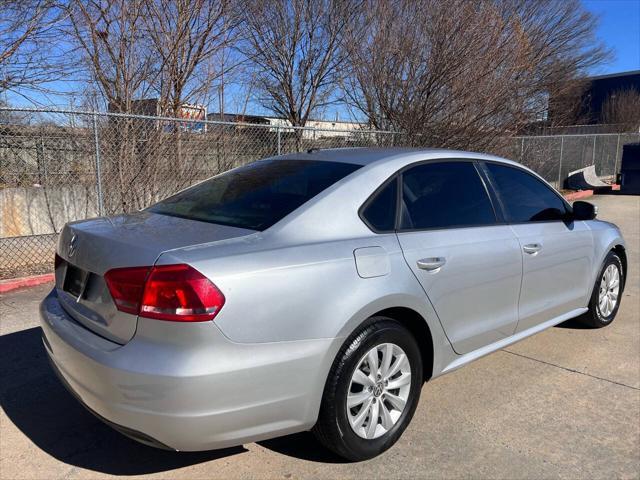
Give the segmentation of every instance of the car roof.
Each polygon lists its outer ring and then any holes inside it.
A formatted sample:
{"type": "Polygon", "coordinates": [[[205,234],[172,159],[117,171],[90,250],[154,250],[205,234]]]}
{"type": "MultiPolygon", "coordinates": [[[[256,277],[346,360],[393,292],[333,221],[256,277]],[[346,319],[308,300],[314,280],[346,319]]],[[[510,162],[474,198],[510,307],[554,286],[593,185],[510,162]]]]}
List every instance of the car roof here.
{"type": "Polygon", "coordinates": [[[423,148],[384,148],[350,147],[348,148],[311,149],[306,152],[297,152],[274,157],[270,159],[307,160],[318,160],[363,165],[368,165],[390,159],[398,159],[406,156],[409,163],[417,161],[419,156],[424,156],[424,160],[440,158],[464,158],[489,160],[511,164],[518,164],[516,162],[492,155],[463,151],[443,149],[423,148]]]}

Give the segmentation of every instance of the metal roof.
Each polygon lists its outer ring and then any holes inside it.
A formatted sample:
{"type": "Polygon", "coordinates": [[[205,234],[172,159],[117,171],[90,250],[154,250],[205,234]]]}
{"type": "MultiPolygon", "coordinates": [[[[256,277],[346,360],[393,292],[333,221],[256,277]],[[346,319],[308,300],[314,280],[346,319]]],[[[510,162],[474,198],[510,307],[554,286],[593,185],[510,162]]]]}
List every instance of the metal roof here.
{"type": "Polygon", "coordinates": [[[427,159],[441,156],[443,158],[466,158],[485,159],[497,161],[502,161],[506,163],[516,163],[509,160],[494,156],[479,153],[444,149],[414,148],[378,148],[352,147],[350,148],[316,149],[304,152],[291,153],[271,158],[280,159],[319,160],[348,163],[363,165],[368,165],[382,160],[406,156],[411,158],[413,162],[417,156],[423,154],[427,159]]]}

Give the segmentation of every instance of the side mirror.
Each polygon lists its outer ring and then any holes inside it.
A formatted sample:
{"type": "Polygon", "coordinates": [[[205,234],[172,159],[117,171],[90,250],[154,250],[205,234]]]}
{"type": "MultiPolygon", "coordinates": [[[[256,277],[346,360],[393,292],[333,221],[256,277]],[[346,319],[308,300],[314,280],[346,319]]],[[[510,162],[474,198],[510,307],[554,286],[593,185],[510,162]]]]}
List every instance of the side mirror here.
{"type": "Polygon", "coordinates": [[[597,206],[585,201],[577,201],[573,203],[573,220],[592,220],[596,218],[597,214],[597,206]]]}

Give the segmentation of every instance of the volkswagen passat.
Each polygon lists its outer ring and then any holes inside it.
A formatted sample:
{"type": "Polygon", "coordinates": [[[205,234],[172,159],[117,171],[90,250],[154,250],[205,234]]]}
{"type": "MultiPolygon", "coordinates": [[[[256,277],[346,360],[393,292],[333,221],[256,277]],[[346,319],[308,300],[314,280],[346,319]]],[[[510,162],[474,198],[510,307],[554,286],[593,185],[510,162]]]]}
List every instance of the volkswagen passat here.
{"type": "Polygon", "coordinates": [[[487,155],[439,150],[335,149],[265,159],[209,179],[137,213],[70,223],[61,232],[56,255],[56,286],[41,306],[43,341],[54,369],[70,390],[90,410],[118,430],[144,443],[179,450],[213,449],[311,429],[328,448],[353,461],[370,458],[393,446],[411,420],[424,382],[577,315],[592,328],[611,324],[619,307],[627,266],[623,237],[615,225],[595,219],[595,206],[580,201],[571,206],[536,174],[514,162],[487,155]]]}

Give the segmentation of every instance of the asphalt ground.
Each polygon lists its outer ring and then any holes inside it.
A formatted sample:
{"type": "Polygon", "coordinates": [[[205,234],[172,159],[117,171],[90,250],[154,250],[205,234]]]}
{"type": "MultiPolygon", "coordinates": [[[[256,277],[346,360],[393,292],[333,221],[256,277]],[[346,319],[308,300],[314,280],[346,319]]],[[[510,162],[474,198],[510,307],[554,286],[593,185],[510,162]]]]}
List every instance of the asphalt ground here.
{"type": "Polygon", "coordinates": [[[493,354],[424,386],[421,401],[409,429],[392,449],[374,460],[348,464],[323,449],[308,432],[225,450],[196,453],[174,453],[143,446],[110,429],[83,409],[55,378],[45,358],[38,325],[38,304],[52,286],[46,285],[0,294],[0,479],[29,478],[102,478],[115,475],[171,478],[457,478],[640,478],[640,196],[598,196],[591,200],[600,207],[599,217],[619,224],[627,241],[630,270],[619,313],[613,325],[599,330],[585,329],[572,320],[493,354]]]}

